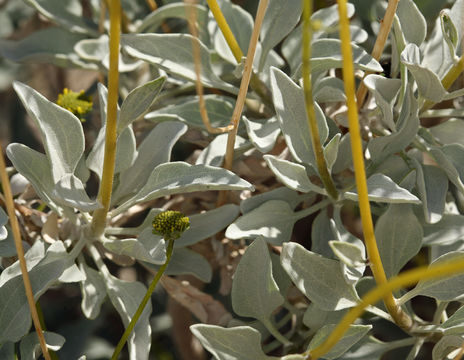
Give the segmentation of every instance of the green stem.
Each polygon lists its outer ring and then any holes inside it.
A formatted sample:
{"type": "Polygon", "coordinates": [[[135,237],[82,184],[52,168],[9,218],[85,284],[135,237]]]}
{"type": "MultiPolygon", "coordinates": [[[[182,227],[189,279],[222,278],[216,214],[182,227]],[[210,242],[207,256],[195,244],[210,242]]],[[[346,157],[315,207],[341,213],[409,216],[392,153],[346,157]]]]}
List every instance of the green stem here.
{"type": "Polygon", "coordinates": [[[311,44],[312,30],[311,19],[310,19],[312,11],[312,0],[303,0],[303,16],[302,39],[302,69],[303,85],[306,111],[308,120],[313,150],[316,160],[319,173],[320,176],[325,188],[332,199],[336,200],[338,197],[338,192],[328,170],[319,134],[312,95],[311,74],[310,62],[311,52],[311,44]]]}
{"type": "Polygon", "coordinates": [[[102,177],[98,195],[98,199],[103,207],[94,211],[92,222],[92,236],[97,239],[103,235],[107,220],[107,217],[110,205],[115,166],[117,133],[117,107],[118,95],[119,73],[118,69],[119,59],[119,49],[121,26],[121,9],[120,0],[115,0],[110,2],[109,6],[110,12],[109,56],[108,91],[107,113],[106,128],[104,157],[102,177]]]}
{"type": "Polygon", "coordinates": [[[155,288],[161,277],[165,271],[170,261],[172,255],[174,244],[175,239],[171,237],[169,240],[166,252],[166,259],[165,263],[161,266],[159,270],[156,274],[138,308],[127,327],[115,349],[113,354],[110,360],[117,360],[120,353],[126,342],[134,328],[144,309],[150,299],[153,292],[155,288]]]}

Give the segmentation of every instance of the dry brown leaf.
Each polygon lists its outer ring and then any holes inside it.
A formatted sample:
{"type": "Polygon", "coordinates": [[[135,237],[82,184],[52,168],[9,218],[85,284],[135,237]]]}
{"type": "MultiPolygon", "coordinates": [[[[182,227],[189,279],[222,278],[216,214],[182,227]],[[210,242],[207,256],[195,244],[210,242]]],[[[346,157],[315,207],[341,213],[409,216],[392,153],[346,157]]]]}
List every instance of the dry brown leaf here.
{"type": "Polygon", "coordinates": [[[59,239],[58,217],[57,213],[53,211],[51,211],[48,215],[44,224],[41,231],[42,236],[45,242],[50,243],[52,243],[59,239]]]}
{"type": "Polygon", "coordinates": [[[201,321],[201,322],[215,325],[224,326],[232,319],[232,315],[228,312],[222,304],[211,296],[205,293],[193,286],[187,281],[180,281],[171,277],[163,276],[161,280],[162,285],[172,298],[185,307],[201,321]]]}

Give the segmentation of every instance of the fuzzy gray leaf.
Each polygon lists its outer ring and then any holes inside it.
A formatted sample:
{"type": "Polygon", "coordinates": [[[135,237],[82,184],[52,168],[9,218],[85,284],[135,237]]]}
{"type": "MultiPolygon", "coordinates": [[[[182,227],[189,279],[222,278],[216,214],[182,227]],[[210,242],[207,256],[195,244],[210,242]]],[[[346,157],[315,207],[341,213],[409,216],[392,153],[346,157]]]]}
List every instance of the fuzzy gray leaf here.
{"type": "MultiPolygon", "coordinates": [[[[132,127],[126,127],[118,137],[117,140],[116,154],[115,169],[116,174],[125,170],[133,164],[136,154],[136,142],[134,133],[132,127]]],[[[104,155],[106,126],[103,126],[100,130],[96,140],[86,160],[87,167],[95,173],[101,179],[103,168],[104,155]]]]}
{"type": "Polygon", "coordinates": [[[179,122],[173,122],[169,121],[158,125],[147,135],[138,148],[137,156],[131,166],[120,173],[119,184],[113,196],[116,202],[124,196],[136,193],[146,182],[150,174],[155,167],[163,163],[169,162],[171,156],[171,152],[174,145],[178,140],[187,130],[187,126],[179,122]]]}
{"type": "MultiPolygon", "coordinates": [[[[305,107],[304,97],[302,89],[290,79],[287,75],[277,68],[271,68],[271,85],[274,103],[281,128],[290,151],[296,160],[311,165],[317,170],[313,149],[311,142],[311,137],[305,107]]],[[[328,137],[328,127],[326,121],[325,116],[319,106],[315,103],[316,116],[319,132],[320,140],[323,145],[328,137]]]]}
{"type": "Polygon", "coordinates": [[[38,196],[49,205],[52,209],[57,210],[57,206],[53,200],[51,195],[54,185],[51,168],[49,161],[45,155],[34,150],[22,144],[17,143],[13,143],[8,145],[6,153],[16,170],[24,176],[32,185],[38,196]]]}
{"type": "Polygon", "coordinates": [[[279,200],[286,201],[290,206],[293,210],[303,199],[302,196],[297,193],[297,192],[286,187],[280,187],[275,189],[274,189],[243,200],[240,205],[240,209],[243,214],[245,214],[256,208],[266,202],[270,200],[279,200]]]}
{"type": "Polygon", "coordinates": [[[101,204],[94,200],[90,199],[86,192],[83,184],[79,178],[72,174],[66,174],[56,183],[52,195],[54,199],[57,203],[78,209],[84,212],[90,212],[101,207],[101,204]]]}
{"type": "Polygon", "coordinates": [[[436,223],[441,220],[445,208],[446,196],[448,192],[448,179],[443,171],[438,166],[425,165],[421,165],[413,158],[413,162],[417,172],[416,179],[416,186],[422,202],[424,217],[427,223],[432,224],[436,223]]]}
{"type": "Polygon", "coordinates": [[[48,100],[32,88],[16,81],[13,86],[27,111],[39,129],[47,156],[52,167],[52,174],[55,182],[59,181],[64,174],[73,174],[84,150],[84,136],[82,126],[80,120],[70,112],[48,100]]]}
{"type": "Polygon", "coordinates": [[[86,275],[86,279],[80,283],[82,296],[81,307],[82,311],[88,319],[95,319],[99,315],[101,307],[106,297],[106,289],[104,280],[99,272],[89,267],[82,262],[80,265],[80,270],[86,275]]]}
{"type": "Polygon", "coordinates": [[[90,70],[98,70],[97,66],[83,61],[74,51],[74,46],[86,36],[68,32],[61,28],[55,27],[50,27],[45,29],[33,32],[32,34],[20,40],[0,39],[0,54],[7,59],[20,63],[42,63],[53,64],[64,67],[75,67],[84,68],[90,70]]]}
{"type": "Polygon", "coordinates": [[[292,209],[287,202],[280,200],[269,200],[239,218],[226,229],[226,237],[231,239],[252,238],[262,235],[269,243],[276,245],[280,245],[284,242],[290,239],[294,224],[298,219],[292,209]]]}
{"type": "Polygon", "coordinates": [[[202,213],[189,216],[190,222],[190,226],[174,243],[175,248],[183,247],[192,245],[200,241],[208,238],[216,234],[230,224],[234,220],[236,219],[239,214],[239,206],[232,204],[228,204],[202,213]]]}
{"type": "MultiPolygon", "coordinates": [[[[126,282],[109,275],[105,280],[108,295],[111,302],[119,314],[125,327],[127,327],[138,307],[147,290],[146,287],[139,282],[126,282]]],[[[151,302],[148,302],[128,340],[129,356],[131,360],[148,360],[151,343],[151,328],[149,322],[150,315],[152,311],[151,302]]]]}
{"type": "Polygon", "coordinates": [[[281,255],[281,261],[282,265],[294,283],[303,294],[323,310],[332,311],[348,308],[357,305],[359,299],[352,285],[347,284],[343,275],[338,261],[326,258],[307,250],[297,243],[284,243],[281,255]]]}
{"type": "MultiPolygon", "coordinates": [[[[351,325],[347,331],[344,335],[330,351],[323,356],[324,359],[330,360],[339,358],[341,356],[365,336],[372,327],[372,325],[351,325]]],[[[330,324],[320,329],[314,336],[309,345],[309,351],[315,348],[323,342],[332,332],[336,325],[330,324]]]]}
{"type": "Polygon", "coordinates": [[[215,325],[197,324],[190,327],[191,331],[200,341],[203,346],[218,360],[276,360],[278,358],[266,356],[261,348],[261,334],[256,330],[247,326],[241,326],[230,328],[223,328],[215,325]]]}
{"type": "Polygon", "coordinates": [[[380,254],[387,278],[397,275],[403,266],[418,253],[422,245],[422,240],[423,234],[421,225],[414,214],[411,205],[407,204],[392,204],[378,220],[375,227],[375,234],[380,254]]]}
{"type": "Polygon", "coordinates": [[[98,36],[98,30],[97,25],[89,21],[87,17],[82,16],[83,9],[80,3],[65,4],[68,6],[65,6],[61,0],[25,0],[29,5],[33,7],[46,18],[51,20],[53,22],[60,24],[63,28],[76,33],[81,33],[93,36],[98,36]]]}
{"type": "Polygon", "coordinates": [[[136,258],[135,259],[155,264],[162,264],[166,261],[165,250],[165,245],[163,240],[153,234],[149,227],[141,232],[138,239],[133,238],[119,239],[105,239],[102,244],[105,248],[118,255],[124,255],[136,258]]]}
{"type": "Polygon", "coordinates": [[[233,86],[223,81],[215,74],[211,65],[209,50],[198,40],[187,34],[126,34],[121,37],[121,43],[129,54],[134,57],[148,62],[158,66],[163,70],[191,81],[195,81],[196,77],[194,69],[194,61],[192,53],[192,41],[198,41],[200,48],[201,63],[202,65],[201,80],[204,85],[210,87],[215,87],[229,92],[236,93],[237,89],[233,86]]]}
{"type": "MultiPolygon", "coordinates": [[[[31,325],[31,316],[20,271],[15,276],[4,282],[0,286],[0,328],[3,330],[0,333],[0,344],[9,341],[16,342],[27,333],[31,325]]],[[[67,255],[62,241],[57,241],[48,248],[45,257],[41,258],[37,264],[29,271],[29,275],[34,295],[37,300],[62,274],[63,271],[71,265],[72,261],[67,255]]]]}
{"type": "Polygon", "coordinates": [[[260,34],[262,49],[258,67],[259,71],[263,68],[266,58],[270,50],[274,48],[298,23],[302,10],[302,3],[298,0],[271,0],[267,7],[260,34]]]}
{"type": "MultiPolygon", "coordinates": [[[[420,200],[414,195],[405,189],[400,187],[387,176],[379,173],[377,173],[368,178],[367,183],[369,201],[391,203],[407,203],[420,204],[420,200]]],[[[345,197],[350,200],[357,201],[358,197],[357,193],[353,192],[345,192],[345,197]]]]}
{"type": "Polygon", "coordinates": [[[119,133],[130,124],[144,114],[149,108],[155,100],[162,88],[167,77],[160,77],[148,82],[134,89],[130,92],[122,103],[118,121],[117,132],[119,133]]]}
{"type": "Polygon", "coordinates": [[[399,19],[401,26],[402,31],[405,38],[407,42],[420,46],[425,39],[427,31],[427,26],[426,21],[424,17],[416,5],[413,0],[406,0],[398,3],[398,5],[396,13],[399,19]]]}
{"type": "MultiPolygon", "coordinates": [[[[447,276],[430,280],[423,280],[419,281],[415,288],[403,296],[405,299],[409,299],[415,296],[420,295],[432,297],[440,301],[452,301],[463,297],[462,290],[464,287],[464,274],[456,274],[458,275],[447,276]]],[[[437,264],[460,259],[464,259],[464,252],[458,251],[453,251],[439,257],[439,258],[432,262],[432,264],[437,264]]]]}
{"type": "Polygon", "coordinates": [[[440,102],[448,92],[443,87],[439,77],[432,71],[420,63],[420,59],[419,48],[414,44],[408,44],[401,54],[401,61],[408,69],[412,74],[418,86],[419,92],[424,98],[436,102],[440,102]]]}
{"type": "MultiPolygon", "coordinates": [[[[35,354],[41,349],[39,340],[36,332],[34,332],[29,334],[22,338],[20,343],[19,348],[22,360],[34,360],[38,359],[35,354]]],[[[47,348],[53,351],[57,351],[63,346],[65,342],[65,338],[58,334],[48,331],[44,331],[43,336],[44,334],[45,341],[47,345],[47,348]]]]}
{"type": "Polygon", "coordinates": [[[265,122],[251,120],[244,118],[243,121],[246,127],[248,135],[250,139],[253,144],[260,152],[265,153],[269,152],[274,146],[278,136],[280,133],[280,128],[279,123],[276,117],[272,117],[263,121],[265,122]]]}
{"type": "MultiPolygon", "coordinates": [[[[160,121],[168,118],[177,120],[185,123],[194,128],[204,130],[205,128],[200,112],[199,102],[198,97],[189,98],[183,98],[181,103],[156,110],[145,115],[145,119],[156,121],[160,121]]],[[[206,109],[211,118],[210,117],[211,126],[216,127],[221,127],[229,125],[232,116],[234,107],[234,103],[224,96],[212,95],[206,95],[204,97],[206,109]]]]}
{"type": "Polygon", "coordinates": [[[233,309],[239,316],[252,317],[260,320],[265,323],[277,307],[283,304],[284,300],[274,279],[272,273],[272,266],[266,242],[261,238],[256,238],[247,249],[240,262],[235,272],[233,280],[231,296],[233,309]]]}
{"type": "MultiPolygon", "coordinates": [[[[191,275],[203,282],[207,283],[211,282],[212,276],[213,274],[211,266],[207,260],[203,256],[196,252],[185,247],[181,248],[178,248],[174,250],[171,260],[168,265],[165,272],[166,275],[176,276],[181,275],[191,275]]],[[[158,271],[161,265],[155,265],[147,263],[143,263],[145,267],[158,271]]]]}
{"type": "Polygon", "coordinates": [[[313,191],[314,192],[325,194],[325,190],[313,184],[309,179],[308,175],[304,166],[296,163],[278,158],[272,155],[264,155],[264,158],[269,167],[280,181],[290,189],[306,193],[313,191]]]}
{"type": "Polygon", "coordinates": [[[146,183],[135,196],[124,203],[118,209],[119,212],[132,206],[139,202],[152,200],[160,197],[178,193],[185,193],[197,191],[218,190],[254,190],[252,185],[231,172],[222,168],[218,168],[202,165],[193,165],[183,162],[173,162],[159,165],[151,173],[146,183]]]}

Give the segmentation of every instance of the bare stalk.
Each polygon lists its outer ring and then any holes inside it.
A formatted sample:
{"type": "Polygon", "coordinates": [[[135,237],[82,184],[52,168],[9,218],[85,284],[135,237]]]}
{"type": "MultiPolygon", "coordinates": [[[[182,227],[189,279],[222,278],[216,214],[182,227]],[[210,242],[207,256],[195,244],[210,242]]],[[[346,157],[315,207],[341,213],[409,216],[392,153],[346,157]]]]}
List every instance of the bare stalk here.
{"type": "Polygon", "coordinates": [[[117,108],[119,75],[118,67],[119,57],[119,48],[121,25],[121,6],[119,0],[111,1],[109,9],[110,13],[110,27],[109,46],[110,50],[108,82],[108,92],[107,113],[104,156],[103,171],[98,195],[98,199],[103,207],[96,210],[93,215],[91,227],[93,236],[97,238],[103,235],[107,220],[107,216],[110,206],[111,197],[115,165],[117,134],[117,108]]]}
{"type": "MultiPolygon", "coordinates": [[[[264,17],[266,9],[268,4],[268,0],[260,0],[253,30],[246,59],[244,65],[244,70],[236,103],[233,113],[231,123],[232,121],[233,128],[228,134],[227,144],[225,158],[223,167],[226,169],[231,170],[232,168],[234,152],[234,147],[240,119],[242,113],[249,84],[252,72],[253,61],[261,27],[264,17]]],[[[218,204],[219,206],[223,204],[227,201],[227,192],[221,192],[219,197],[218,204]]]]}
{"type": "Polygon", "coordinates": [[[16,217],[12,193],[8,176],[6,171],[6,167],[2,149],[3,148],[0,142],[0,177],[3,189],[7,211],[10,222],[21,271],[26,295],[34,326],[37,334],[44,358],[47,360],[51,360],[50,354],[47,347],[36,306],[34,296],[26,263],[20,232],[18,221],[16,217]]]}

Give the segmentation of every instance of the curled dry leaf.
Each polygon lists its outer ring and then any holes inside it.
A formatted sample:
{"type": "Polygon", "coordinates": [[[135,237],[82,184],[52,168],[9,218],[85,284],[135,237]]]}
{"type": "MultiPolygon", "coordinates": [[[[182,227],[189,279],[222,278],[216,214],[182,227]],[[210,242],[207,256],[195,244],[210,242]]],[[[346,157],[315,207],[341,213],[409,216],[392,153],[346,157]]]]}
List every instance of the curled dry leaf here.
{"type": "Polygon", "coordinates": [[[162,285],[171,297],[192,312],[201,322],[216,325],[224,326],[232,319],[232,315],[227,311],[223,305],[212,297],[193,286],[187,281],[180,281],[171,277],[163,276],[161,280],[162,285]]]}

